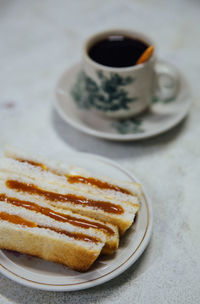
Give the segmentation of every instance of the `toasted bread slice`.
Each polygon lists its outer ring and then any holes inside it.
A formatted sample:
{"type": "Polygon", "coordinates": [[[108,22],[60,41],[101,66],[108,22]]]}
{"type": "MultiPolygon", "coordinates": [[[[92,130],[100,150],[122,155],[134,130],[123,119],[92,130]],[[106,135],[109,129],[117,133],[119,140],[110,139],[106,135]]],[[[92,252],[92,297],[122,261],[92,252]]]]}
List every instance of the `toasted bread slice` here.
{"type": "Polygon", "coordinates": [[[97,195],[99,193],[114,199],[119,199],[123,200],[129,203],[135,203],[135,195],[140,202],[143,195],[142,192],[141,185],[137,183],[133,182],[128,182],[106,177],[102,177],[88,171],[82,168],[77,167],[72,165],[68,166],[62,162],[44,159],[42,156],[37,156],[33,154],[26,152],[14,147],[8,146],[7,147],[4,152],[7,157],[23,162],[35,167],[38,167],[42,170],[50,172],[56,175],[66,177],[61,181],[65,183],[71,184],[72,189],[76,190],[78,189],[84,192],[90,192],[97,195]]]}
{"type": "Polygon", "coordinates": [[[53,219],[48,217],[43,214],[39,214],[34,211],[12,205],[4,201],[0,201],[0,248],[19,251],[19,252],[34,255],[50,261],[61,263],[73,269],[81,271],[85,271],[92,265],[99,255],[106,241],[106,237],[103,232],[92,229],[86,229],[74,226],[69,223],[58,222],[53,219]]]}

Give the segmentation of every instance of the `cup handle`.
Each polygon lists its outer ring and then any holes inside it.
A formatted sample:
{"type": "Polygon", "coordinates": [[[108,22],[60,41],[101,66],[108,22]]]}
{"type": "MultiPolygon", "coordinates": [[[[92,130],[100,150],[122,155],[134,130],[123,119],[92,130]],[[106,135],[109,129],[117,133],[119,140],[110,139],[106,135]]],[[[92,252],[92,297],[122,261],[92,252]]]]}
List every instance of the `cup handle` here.
{"type": "Polygon", "coordinates": [[[160,101],[166,103],[167,103],[174,100],[178,94],[180,81],[180,77],[179,73],[174,66],[164,61],[160,60],[158,60],[155,65],[156,81],[155,95],[153,98],[153,102],[157,102],[160,101]]]}

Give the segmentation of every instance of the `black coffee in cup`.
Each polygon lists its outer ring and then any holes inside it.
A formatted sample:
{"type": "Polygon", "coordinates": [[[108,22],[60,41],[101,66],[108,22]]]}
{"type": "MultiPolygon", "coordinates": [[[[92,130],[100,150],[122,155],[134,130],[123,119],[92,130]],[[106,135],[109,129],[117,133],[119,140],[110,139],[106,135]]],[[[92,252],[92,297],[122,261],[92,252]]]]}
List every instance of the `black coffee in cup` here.
{"type": "Polygon", "coordinates": [[[99,41],[94,44],[89,48],[88,53],[91,59],[100,64],[110,67],[115,67],[119,68],[132,66],[136,64],[137,61],[142,54],[149,45],[139,39],[135,39],[131,37],[120,35],[110,35],[99,41]]]}

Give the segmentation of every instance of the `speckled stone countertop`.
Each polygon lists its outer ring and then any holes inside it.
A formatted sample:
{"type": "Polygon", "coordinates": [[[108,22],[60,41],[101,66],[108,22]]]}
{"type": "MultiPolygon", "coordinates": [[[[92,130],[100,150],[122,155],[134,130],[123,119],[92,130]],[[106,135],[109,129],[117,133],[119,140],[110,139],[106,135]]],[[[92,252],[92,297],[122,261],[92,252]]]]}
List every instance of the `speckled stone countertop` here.
{"type": "Polygon", "coordinates": [[[138,262],[120,276],[105,284],[91,289],[75,292],[62,293],[39,291],[24,287],[0,275],[0,304],[17,303],[21,304],[74,303],[139,303],[143,304],[158,303],[200,303],[200,219],[200,189],[199,185],[200,173],[200,57],[199,53],[200,45],[200,2],[196,0],[179,0],[172,1],[150,0],[137,1],[119,0],[52,1],[1,0],[0,5],[0,35],[1,39],[0,58],[0,147],[1,151],[6,143],[17,144],[42,153],[59,151],[76,150],[99,154],[113,159],[123,166],[132,170],[143,182],[152,199],[154,210],[154,226],[152,238],[149,246],[138,262]],[[81,48],[84,39],[96,31],[115,27],[123,27],[148,32],[157,43],[159,56],[171,62],[184,72],[192,89],[193,106],[187,119],[177,127],[164,135],[146,141],[124,143],[110,142],[96,139],[80,133],[64,123],[52,107],[56,82],[65,69],[80,60],[81,48]]]}

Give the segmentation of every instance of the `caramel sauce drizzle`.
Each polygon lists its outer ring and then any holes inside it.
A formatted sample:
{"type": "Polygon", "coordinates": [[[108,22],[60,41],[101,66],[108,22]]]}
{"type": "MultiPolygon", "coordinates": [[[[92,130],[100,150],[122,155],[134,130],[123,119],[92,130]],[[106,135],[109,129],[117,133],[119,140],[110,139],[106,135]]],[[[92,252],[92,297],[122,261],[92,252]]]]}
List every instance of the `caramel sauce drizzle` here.
{"type": "Polygon", "coordinates": [[[24,219],[19,216],[15,215],[12,215],[5,212],[0,212],[0,219],[3,220],[10,222],[14,224],[17,224],[27,226],[33,228],[33,227],[37,227],[38,226],[34,223],[24,219]]]}
{"type": "Polygon", "coordinates": [[[74,238],[76,240],[82,240],[88,242],[96,243],[101,242],[100,240],[94,237],[86,235],[82,233],[72,232],[74,233],[72,233],[68,231],[56,228],[49,226],[37,225],[38,228],[42,228],[49,229],[56,232],[56,233],[60,233],[72,238],[74,238]]]}
{"type": "Polygon", "coordinates": [[[34,161],[25,159],[15,158],[16,160],[23,163],[27,163],[33,166],[40,167],[42,168],[40,169],[47,170],[46,166],[44,164],[34,161]]]}
{"type": "MultiPolygon", "coordinates": [[[[110,183],[94,178],[90,177],[85,177],[77,175],[66,175],[66,177],[69,183],[73,184],[74,183],[78,183],[89,184],[98,188],[102,189],[113,190],[117,192],[120,192],[125,194],[132,195],[131,191],[128,190],[119,186],[110,184],[110,183]]],[[[59,173],[54,170],[47,168],[44,164],[37,162],[25,159],[20,159],[16,158],[16,160],[21,162],[25,162],[33,166],[41,167],[42,169],[46,171],[50,171],[55,174],[60,175],[59,173]]]]}
{"type": "Polygon", "coordinates": [[[41,213],[55,220],[62,222],[67,222],[75,226],[81,227],[87,229],[91,228],[105,230],[103,231],[111,235],[114,235],[114,231],[109,227],[103,224],[97,222],[93,222],[85,219],[79,219],[70,215],[60,213],[50,209],[46,207],[40,206],[35,203],[28,201],[20,200],[15,198],[9,197],[8,196],[4,194],[0,194],[0,201],[4,201],[13,205],[25,208],[36,212],[41,213]]]}
{"type": "Polygon", "coordinates": [[[89,184],[93,186],[95,186],[101,189],[105,189],[112,190],[126,194],[131,195],[132,193],[128,190],[118,186],[107,183],[109,182],[104,182],[98,179],[90,177],[85,177],[77,175],[68,175],[67,178],[68,182],[73,184],[74,183],[78,183],[89,184]]]}
{"type": "Polygon", "coordinates": [[[87,242],[98,243],[99,241],[97,238],[93,237],[80,233],[75,233],[77,232],[72,233],[65,230],[60,229],[49,226],[41,225],[37,225],[36,223],[26,220],[21,217],[16,215],[12,215],[5,212],[0,212],[0,219],[14,224],[26,226],[32,228],[36,227],[41,228],[48,229],[54,231],[54,232],[63,234],[69,237],[73,238],[77,240],[82,240],[87,242]]]}
{"type": "Polygon", "coordinates": [[[41,189],[36,186],[32,184],[30,184],[19,182],[15,180],[7,180],[6,183],[7,187],[15,190],[38,195],[45,197],[48,200],[54,202],[63,202],[63,203],[67,202],[72,203],[77,205],[90,206],[97,208],[109,213],[120,214],[124,212],[123,208],[121,206],[110,203],[111,202],[92,200],[93,199],[88,199],[82,196],[78,196],[74,194],[61,194],[41,189]]]}

